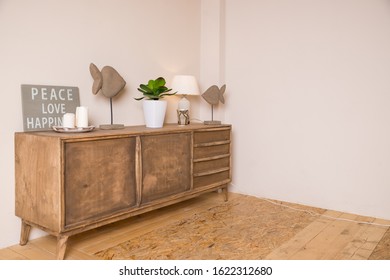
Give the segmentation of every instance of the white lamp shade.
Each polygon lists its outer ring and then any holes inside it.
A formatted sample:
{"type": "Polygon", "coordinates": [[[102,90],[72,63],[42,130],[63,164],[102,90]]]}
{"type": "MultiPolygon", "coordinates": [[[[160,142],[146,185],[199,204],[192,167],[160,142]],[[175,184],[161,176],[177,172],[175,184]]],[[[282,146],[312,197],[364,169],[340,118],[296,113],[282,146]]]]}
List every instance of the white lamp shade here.
{"type": "Polygon", "coordinates": [[[173,77],[171,87],[173,91],[173,92],[177,92],[177,94],[182,95],[198,95],[200,94],[198,85],[197,81],[195,77],[190,75],[177,75],[173,77]]]}

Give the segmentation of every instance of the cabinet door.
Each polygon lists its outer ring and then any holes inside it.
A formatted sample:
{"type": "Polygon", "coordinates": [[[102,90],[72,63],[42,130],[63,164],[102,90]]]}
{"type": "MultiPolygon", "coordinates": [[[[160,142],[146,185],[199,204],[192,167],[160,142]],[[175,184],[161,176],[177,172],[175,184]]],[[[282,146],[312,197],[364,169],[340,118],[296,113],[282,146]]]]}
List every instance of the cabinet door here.
{"type": "Polygon", "coordinates": [[[191,186],[191,133],[174,133],[170,134],[144,136],[141,138],[142,154],[142,176],[143,180],[142,187],[142,204],[159,199],[163,198],[189,190],[191,186]]]}
{"type": "Polygon", "coordinates": [[[95,220],[122,210],[135,206],[136,202],[135,157],[135,138],[123,138],[119,139],[113,139],[65,143],[65,168],[64,181],[65,203],[65,226],[67,226],[89,220],[95,220]]]}

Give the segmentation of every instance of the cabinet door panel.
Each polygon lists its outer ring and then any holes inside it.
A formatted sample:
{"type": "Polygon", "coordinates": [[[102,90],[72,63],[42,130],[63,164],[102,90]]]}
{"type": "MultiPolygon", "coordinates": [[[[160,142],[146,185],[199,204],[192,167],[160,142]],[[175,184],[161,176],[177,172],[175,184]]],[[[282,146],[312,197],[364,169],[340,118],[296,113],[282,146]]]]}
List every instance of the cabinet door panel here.
{"type": "Polygon", "coordinates": [[[136,205],[135,157],[135,138],[123,138],[121,139],[113,139],[67,143],[65,145],[65,210],[65,225],[69,225],[86,220],[107,215],[136,205]]]}
{"type": "Polygon", "coordinates": [[[142,136],[142,176],[143,180],[142,189],[142,203],[145,203],[185,191],[190,189],[191,179],[191,133],[178,133],[176,134],[171,134],[147,136],[142,136]]]}

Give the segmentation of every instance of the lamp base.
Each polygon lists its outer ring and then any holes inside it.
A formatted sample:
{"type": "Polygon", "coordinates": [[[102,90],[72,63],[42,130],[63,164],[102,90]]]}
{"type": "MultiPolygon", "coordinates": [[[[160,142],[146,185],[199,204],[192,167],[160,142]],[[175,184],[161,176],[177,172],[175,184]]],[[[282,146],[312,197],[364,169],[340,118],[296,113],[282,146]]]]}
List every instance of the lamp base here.
{"type": "Polygon", "coordinates": [[[99,128],[103,130],[111,130],[122,129],[124,128],[124,124],[102,124],[104,125],[100,125],[99,128]]]}
{"type": "Polygon", "coordinates": [[[221,121],[217,121],[211,120],[213,121],[204,121],[204,124],[207,125],[220,125],[221,123],[221,121]]]}
{"type": "Polygon", "coordinates": [[[183,96],[180,100],[178,104],[178,110],[189,110],[190,108],[190,103],[188,99],[187,100],[186,95],[183,95],[183,96]]]}
{"type": "Polygon", "coordinates": [[[190,123],[190,119],[188,110],[177,110],[178,124],[179,125],[188,125],[190,123]]]}

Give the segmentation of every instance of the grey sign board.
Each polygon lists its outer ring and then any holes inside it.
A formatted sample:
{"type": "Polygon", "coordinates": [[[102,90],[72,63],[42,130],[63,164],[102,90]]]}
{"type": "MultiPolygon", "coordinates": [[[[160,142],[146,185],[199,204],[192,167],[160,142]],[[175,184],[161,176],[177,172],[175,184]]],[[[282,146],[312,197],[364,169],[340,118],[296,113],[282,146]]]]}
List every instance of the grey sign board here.
{"type": "Polygon", "coordinates": [[[78,106],[80,106],[79,89],[76,87],[42,85],[21,85],[22,103],[23,119],[24,131],[38,131],[51,130],[53,126],[62,126],[62,118],[65,113],[75,113],[78,106]]]}

